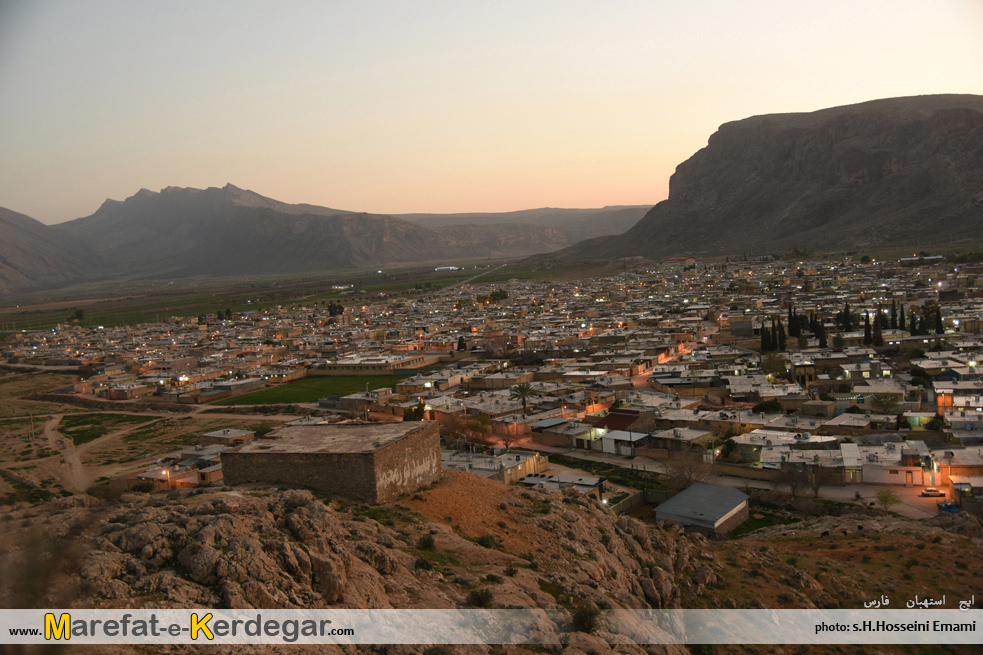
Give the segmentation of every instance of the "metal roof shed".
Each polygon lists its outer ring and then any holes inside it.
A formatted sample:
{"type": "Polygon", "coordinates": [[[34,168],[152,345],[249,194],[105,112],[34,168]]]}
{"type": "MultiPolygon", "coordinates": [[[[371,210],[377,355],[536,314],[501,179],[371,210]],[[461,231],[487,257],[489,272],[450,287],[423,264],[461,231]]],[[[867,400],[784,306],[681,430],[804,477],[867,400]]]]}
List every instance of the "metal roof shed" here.
{"type": "Polygon", "coordinates": [[[675,520],[684,527],[711,536],[723,535],[735,528],[749,518],[748,496],[737,489],[703,483],[695,483],[653,510],[658,521],[675,520]]]}

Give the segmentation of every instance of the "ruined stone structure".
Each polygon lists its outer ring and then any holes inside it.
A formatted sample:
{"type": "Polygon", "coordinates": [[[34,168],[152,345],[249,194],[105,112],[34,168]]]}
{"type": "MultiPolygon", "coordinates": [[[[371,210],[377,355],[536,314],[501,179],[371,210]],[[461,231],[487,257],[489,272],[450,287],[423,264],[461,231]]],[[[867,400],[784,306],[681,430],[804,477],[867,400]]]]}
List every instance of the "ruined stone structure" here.
{"type": "Polygon", "coordinates": [[[337,426],[320,425],[289,427],[277,431],[272,438],[252,442],[233,452],[222,453],[222,463],[226,483],[232,485],[251,482],[304,486],[329,492],[360,502],[387,502],[437,480],[441,471],[441,460],[438,427],[436,422],[393,423],[337,426]]]}

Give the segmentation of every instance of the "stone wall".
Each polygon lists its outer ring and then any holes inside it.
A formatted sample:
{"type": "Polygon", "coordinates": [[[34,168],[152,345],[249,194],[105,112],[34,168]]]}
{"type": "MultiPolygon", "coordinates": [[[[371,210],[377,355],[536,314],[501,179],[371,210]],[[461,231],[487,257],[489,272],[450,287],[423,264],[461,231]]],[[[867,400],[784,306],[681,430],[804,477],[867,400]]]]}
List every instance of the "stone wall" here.
{"type": "Polygon", "coordinates": [[[357,501],[370,503],[387,502],[437,480],[441,470],[439,436],[436,422],[418,424],[418,428],[405,436],[372,452],[360,453],[276,452],[228,452],[222,454],[222,464],[226,483],[232,485],[250,482],[265,482],[274,485],[282,484],[307,487],[324,491],[357,501]]]}
{"type": "Polygon", "coordinates": [[[374,452],[374,462],[376,497],[372,502],[387,502],[407,493],[413,492],[423,486],[433,483],[439,478],[441,471],[440,440],[437,422],[420,423],[418,429],[401,439],[374,452]]]}

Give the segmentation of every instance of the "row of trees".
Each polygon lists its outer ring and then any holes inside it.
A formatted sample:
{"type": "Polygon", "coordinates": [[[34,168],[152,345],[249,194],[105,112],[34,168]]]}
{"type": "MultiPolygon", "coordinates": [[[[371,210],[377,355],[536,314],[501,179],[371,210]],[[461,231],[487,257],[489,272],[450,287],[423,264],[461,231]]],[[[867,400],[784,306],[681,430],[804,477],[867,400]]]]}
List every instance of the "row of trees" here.
{"type": "MultiPolygon", "coordinates": [[[[944,334],[944,325],[940,306],[930,303],[920,308],[912,307],[907,322],[911,329],[906,328],[905,310],[892,300],[890,311],[884,312],[878,306],[871,321],[871,314],[864,309],[862,316],[851,311],[849,302],[845,303],[843,309],[834,316],[834,323],[840,332],[849,332],[859,330],[862,322],[864,334],[863,341],[865,345],[878,347],[884,345],[883,330],[890,329],[907,330],[913,335],[944,334]]],[[[807,347],[805,332],[809,331],[818,339],[820,348],[828,348],[828,339],[825,327],[813,311],[808,316],[798,314],[795,306],[790,304],[787,317],[788,336],[797,338],[800,349],[807,347]]],[[[764,325],[761,330],[761,353],[786,350],[786,336],[783,324],[772,317],[771,326],[764,325]]],[[[833,337],[833,348],[842,349],[846,341],[838,334],[833,337]]]]}

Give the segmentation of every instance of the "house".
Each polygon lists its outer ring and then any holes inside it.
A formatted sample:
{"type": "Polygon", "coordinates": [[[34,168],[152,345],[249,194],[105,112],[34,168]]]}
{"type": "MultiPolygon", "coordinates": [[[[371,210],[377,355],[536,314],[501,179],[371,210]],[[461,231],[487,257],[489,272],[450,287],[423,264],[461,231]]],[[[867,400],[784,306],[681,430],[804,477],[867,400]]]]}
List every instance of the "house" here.
{"type": "Polygon", "coordinates": [[[749,518],[749,497],[737,489],[698,482],[656,507],[653,511],[657,521],[675,520],[686,529],[712,537],[721,537],[740,525],[749,518]]]}

